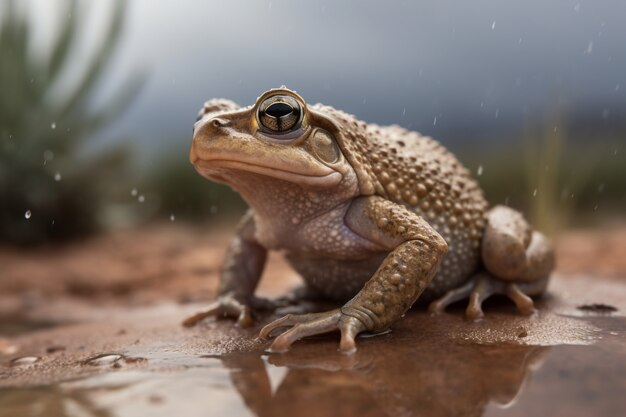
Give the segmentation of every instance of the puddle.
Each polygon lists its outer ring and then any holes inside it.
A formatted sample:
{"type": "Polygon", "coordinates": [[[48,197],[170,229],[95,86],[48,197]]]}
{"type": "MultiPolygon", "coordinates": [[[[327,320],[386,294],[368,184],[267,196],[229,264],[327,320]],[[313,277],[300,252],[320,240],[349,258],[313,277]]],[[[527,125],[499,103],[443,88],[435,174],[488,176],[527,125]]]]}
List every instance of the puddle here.
{"type": "MultiPolygon", "coordinates": [[[[626,372],[626,319],[598,318],[591,324],[576,318],[567,319],[598,336],[591,345],[585,341],[575,345],[540,346],[500,341],[504,330],[494,331],[494,343],[478,343],[465,337],[449,338],[442,327],[454,328],[463,321],[455,315],[448,315],[439,325],[427,326],[434,321],[425,313],[407,316],[407,327],[423,326],[424,332],[407,332],[402,328],[390,334],[360,340],[359,350],[349,357],[336,352],[336,337],[315,337],[304,343],[300,342],[288,354],[265,354],[262,349],[218,355],[195,355],[178,352],[164,346],[154,348],[143,357],[134,357],[120,353],[108,353],[90,357],[80,363],[83,368],[101,368],[107,372],[39,387],[0,389],[0,417],[19,416],[46,417],[106,417],[163,416],[191,417],[224,416],[353,416],[473,416],[562,415],[565,408],[569,417],[595,415],[621,416],[626,372]]],[[[39,363],[38,357],[24,357],[14,361],[33,367],[39,363]]],[[[541,326],[526,325],[524,340],[537,334],[541,326]]],[[[514,330],[510,336],[520,338],[516,325],[505,326],[514,330]]],[[[470,326],[478,333],[484,332],[479,327],[470,326]]],[[[575,324],[569,323],[567,328],[570,332],[575,324]]]]}
{"type": "Polygon", "coordinates": [[[417,416],[425,417],[504,416],[624,416],[623,394],[626,389],[626,323],[623,286],[605,285],[606,291],[598,293],[602,283],[594,282],[592,289],[571,281],[562,282],[569,292],[558,290],[538,303],[539,312],[531,317],[517,316],[511,303],[493,304],[483,320],[471,323],[463,318],[463,308],[452,308],[449,313],[432,317],[427,311],[412,311],[387,334],[358,339],[358,352],[349,356],[338,353],[338,334],[316,337],[297,342],[287,354],[265,354],[266,343],[256,340],[259,328],[243,330],[226,321],[209,320],[190,330],[179,325],[189,311],[181,309],[130,312],[120,319],[89,322],[5,338],[5,351],[0,353],[0,417],[120,417],[303,416],[417,416]],[[576,307],[600,302],[617,307],[617,312],[583,311],[576,307]],[[8,349],[15,344],[19,351],[8,349]]]}

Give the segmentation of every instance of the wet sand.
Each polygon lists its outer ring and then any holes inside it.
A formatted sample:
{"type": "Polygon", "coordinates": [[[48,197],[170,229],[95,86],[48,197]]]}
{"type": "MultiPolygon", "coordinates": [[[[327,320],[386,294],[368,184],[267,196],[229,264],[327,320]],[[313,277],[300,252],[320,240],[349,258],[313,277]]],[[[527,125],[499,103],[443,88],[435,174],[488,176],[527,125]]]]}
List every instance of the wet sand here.
{"type": "MultiPolygon", "coordinates": [[[[167,238],[158,239],[162,232],[151,235],[151,245],[124,244],[125,235],[104,237],[51,254],[48,249],[30,254],[32,263],[22,262],[15,252],[0,250],[0,261],[11,261],[0,287],[0,416],[237,416],[241,415],[362,416],[515,416],[538,415],[567,416],[622,416],[626,411],[622,395],[626,390],[626,282],[616,272],[611,279],[579,274],[564,269],[552,281],[547,295],[538,301],[538,313],[530,318],[517,316],[512,305],[504,299],[487,302],[485,319],[472,323],[463,318],[462,304],[437,317],[421,309],[413,310],[386,335],[359,338],[357,353],[348,357],[337,352],[338,334],[330,334],[297,342],[288,354],[269,354],[264,351],[269,343],[255,338],[261,325],[277,316],[267,315],[252,329],[240,329],[229,321],[208,319],[193,329],[182,328],[180,322],[212,297],[226,234],[202,235],[169,228],[167,238]],[[99,257],[92,252],[99,246],[99,257]]],[[[281,295],[298,280],[279,257],[272,257],[261,292],[269,296],[281,295]]]]}

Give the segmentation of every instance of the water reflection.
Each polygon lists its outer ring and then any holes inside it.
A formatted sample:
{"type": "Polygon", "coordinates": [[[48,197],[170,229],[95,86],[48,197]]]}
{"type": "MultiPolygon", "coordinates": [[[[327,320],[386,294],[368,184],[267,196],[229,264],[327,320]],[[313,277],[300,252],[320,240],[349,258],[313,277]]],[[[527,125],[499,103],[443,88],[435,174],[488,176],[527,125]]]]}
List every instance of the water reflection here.
{"type": "Polygon", "coordinates": [[[344,356],[335,351],[335,344],[323,339],[313,340],[284,355],[267,355],[260,351],[234,353],[223,356],[194,358],[195,367],[185,369],[150,371],[139,368],[126,369],[44,387],[0,390],[0,417],[17,416],[49,417],[72,416],[106,417],[111,416],[163,416],[175,414],[179,417],[255,415],[259,417],[285,415],[312,416],[328,415],[339,416],[480,416],[489,402],[504,405],[513,402],[529,372],[549,348],[517,345],[494,345],[460,344],[440,338],[430,340],[419,343],[404,341],[395,344],[363,341],[360,350],[353,356],[344,356]]]}
{"type": "Polygon", "coordinates": [[[537,364],[547,348],[543,347],[514,345],[487,346],[444,343],[439,339],[430,343],[396,344],[393,350],[387,351],[384,343],[362,348],[352,358],[330,351],[323,355],[315,344],[299,347],[298,351],[285,355],[255,356],[247,354],[233,354],[221,358],[223,365],[230,370],[231,381],[247,406],[258,416],[293,415],[307,416],[328,415],[352,415],[367,416],[382,415],[405,416],[479,416],[490,401],[504,406],[513,402],[533,364],[537,364]],[[286,373],[275,371],[282,368],[286,373]]]}

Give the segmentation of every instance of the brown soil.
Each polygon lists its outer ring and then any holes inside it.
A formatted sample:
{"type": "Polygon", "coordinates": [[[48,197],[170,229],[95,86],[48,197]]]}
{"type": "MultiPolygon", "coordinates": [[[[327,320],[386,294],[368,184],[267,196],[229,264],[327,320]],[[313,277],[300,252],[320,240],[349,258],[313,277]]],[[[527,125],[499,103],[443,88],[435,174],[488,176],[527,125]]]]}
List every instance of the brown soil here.
{"type": "MultiPolygon", "coordinates": [[[[0,247],[0,417],[23,415],[52,417],[70,415],[105,416],[145,416],[296,415],[380,416],[385,415],[467,416],[532,415],[577,416],[624,415],[623,394],[626,388],[626,264],[623,254],[626,227],[605,231],[577,231],[564,234],[557,244],[559,267],[545,297],[538,301],[539,312],[531,318],[518,316],[507,300],[487,302],[485,320],[470,323],[463,318],[461,304],[444,315],[433,316],[422,310],[412,311],[385,336],[358,339],[359,352],[349,357],[338,353],[336,334],[299,341],[287,355],[265,354],[267,343],[256,338],[261,324],[279,316],[265,316],[254,328],[242,330],[229,321],[209,319],[191,330],[181,327],[181,320],[214,297],[219,267],[230,231],[167,225],[140,230],[117,232],[68,246],[21,250],[0,247]]],[[[260,291],[269,297],[282,294],[299,281],[279,256],[272,256],[260,291]]]]}
{"type": "MultiPolygon", "coordinates": [[[[151,304],[164,300],[183,302],[206,301],[214,297],[219,269],[231,232],[230,228],[198,227],[164,225],[137,230],[118,231],[67,246],[24,249],[0,247],[0,264],[2,268],[0,285],[0,314],[16,310],[16,294],[21,297],[19,303],[27,307],[41,300],[63,296],[93,302],[138,305],[151,304]]],[[[626,245],[626,225],[608,230],[571,231],[562,235],[557,244],[557,273],[564,276],[581,275],[626,280],[626,257],[623,252],[626,245]]],[[[260,289],[262,293],[277,294],[290,285],[296,285],[298,280],[279,255],[274,254],[270,259],[265,278],[260,289]]]]}

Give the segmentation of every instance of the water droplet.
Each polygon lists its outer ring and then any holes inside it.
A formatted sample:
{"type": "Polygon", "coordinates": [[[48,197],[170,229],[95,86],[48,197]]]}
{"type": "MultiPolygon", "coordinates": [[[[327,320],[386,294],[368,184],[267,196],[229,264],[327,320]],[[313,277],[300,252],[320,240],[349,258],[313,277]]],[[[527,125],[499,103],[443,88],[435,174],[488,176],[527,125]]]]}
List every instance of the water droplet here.
{"type": "Polygon", "coordinates": [[[169,218],[171,222],[172,221],[175,221],[175,215],[173,214],[171,214],[169,218]]]}
{"type": "Polygon", "coordinates": [[[520,37],[518,41],[518,44],[522,44],[522,38],[520,37]]]}
{"type": "Polygon", "coordinates": [[[32,217],[32,213],[31,210],[27,210],[24,215],[24,216],[26,219],[30,219],[32,217]]]}
{"type": "Polygon", "coordinates": [[[578,3],[573,7],[575,8],[573,8],[576,13],[579,13],[580,11],[581,6],[580,3],[578,3]]]}
{"type": "Polygon", "coordinates": [[[34,356],[25,356],[23,357],[19,357],[14,359],[10,361],[10,366],[14,367],[17,366],[29,366],[34,364],[40,361],[41,359],[40,357],[34,356]]]}
{"type": "Polygon", "coordinates": [[[118,354],[102,354],[90,358],[82,362],[87,365],[96,366],[105,366],[112,365],[120,360],[125,356],[118,354]]]}
{"type": "Polygon", "coordinates": [[[45,161],[50,161],[54,159],[54,153],[50,150],[45,150],[43,153],[44,162],[45,161]]]}
{"type": "Polygon", "coordinates": [[[480,176],[483,174],[483,166],[481,165],[479,165],[477,169],[477,175],[480,176]]]}
{"type": "Polygon", "coordinates": [[[536,197],[537,195],[537,191],[536,187],[533,191],[532,195],[534,196],[532,197],[536,197]]]}
{"type": "Polygon", "coordinates": [[[589,41],[587,48],[585,52],[585,53],[589,55],[590,54],[592,53],[593,49],[593,41],[589,41]]]}
{"type": "Polygon", "coordinates": [[[616,92],[620,90],[620,84],[618,84],[615,86],[615,90],[616,92]]]}
{"type": "Polygon", "coordinates": [[[51,128],[52,130],[56,129],[56,123],[54,122],[51,123],[51,128]]]}
{"type": "Polygon", "coordinates": [[[610,335],[617,336],[618,334],[618,332],[612,331],[611,330],[610,335]]]}
{"type": "Polygon", "coordinates": [[[499,114],[499,108],[495,110],[495,118],[498,118],[499,114]]]}
{"type": "Polygon", "coordinates": [[[138,196],[138,201],[139,203],[143,203],[145,201],[145,197],[143,194],[138,196]]]}
{"type": "Polygon", "coordinates": [[[492,22],[491,29],[494,30],[496,26],[496,22],[495,20],[492,22]]]}
{"type": "Polygon", "coordinates": [[[60,180],[61,182],[62,177],[60,173],[61,172],[56,172],[54,176],[55,181],[59,182],[60,180]]]}
{"type": "Polygon", "coordinates": [[[130,193],[133,197],[137,196],[138,192],[139,191],[135,188],[133,188],[130,193]]]}
{"type": "Polygon", "coordinates": [[[403,110],[402,115],[405,116],[406,114],[406,108],[403,108],[403,110]]]}
{"type": "Polygon", "coordinates": [[[434,125],[436,125],[437,121],[437,117],[434,117],[433,124],[434,125]]]}
{"type": "Polygon", "coordinates": [[[213,214],[217,213],[217,207],[218,206],[212,205],[210,207],[210,213],[213,214]]]}

